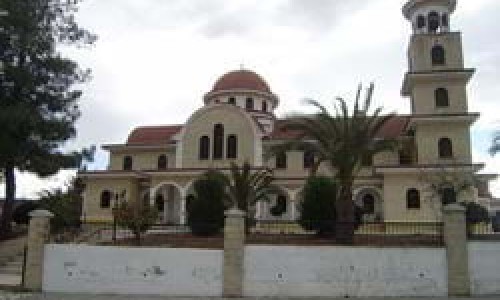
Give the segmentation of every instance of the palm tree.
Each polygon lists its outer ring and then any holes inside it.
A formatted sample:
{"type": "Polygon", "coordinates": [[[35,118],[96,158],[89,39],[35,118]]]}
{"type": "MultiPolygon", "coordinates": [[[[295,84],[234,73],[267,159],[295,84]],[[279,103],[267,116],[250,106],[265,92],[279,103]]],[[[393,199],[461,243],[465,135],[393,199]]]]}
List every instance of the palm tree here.
{"type": "Polygon", "coordinates": [[[247,213],[247,219],[251,219],[251,214],[256,205],[260,201],[270,201],[271,197],[279,192],[278,188],[273,183],[274,177],[271,169],[265,169],[253,170],[249,163],[245,162],[241,167],[231,162],[230,172],[229,176],[226,176],[225,183],[230,206],[235,207],[247,213]]]}
{"type": "Polygon", "coordinates": [[[271,149],[272,154],[291,149],[295,149],[312,151],[315,155],[315,170],[322,163],[328,164],[334,172],[334,178],[339,187],[336,204],[337,217],[336,236],[339,241],[347,243],[352,241],[354,230],[354,204],[352,200],[352,193],[354,180],[362,166],[363,159],[385,150],[393,149],[396,145],[394,140],[376,138],[381,129],[394,115],[390,114],[381,116],[382,107],[378,107],[371,112],[370,107],[372,100],[374,85],[370,84],[363,102],[361,98],[361,85],[358,89],[352,111],[351,112],[346,101],[338,97],[334,106],[334,114],[330,113],[326,107],[314,100],[307,100],[307,103],[315,107],[319,111],[311,115],[296,115],[289,118],[283,123],[283,129],[297,132],[299,136],[294,140],[277,146],[271,149]]]}

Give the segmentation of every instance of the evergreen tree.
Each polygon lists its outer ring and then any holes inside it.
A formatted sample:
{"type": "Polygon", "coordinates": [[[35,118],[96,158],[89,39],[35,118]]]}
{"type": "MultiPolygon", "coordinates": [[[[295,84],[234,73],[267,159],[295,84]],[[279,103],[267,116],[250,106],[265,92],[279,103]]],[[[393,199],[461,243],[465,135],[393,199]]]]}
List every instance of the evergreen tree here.
{"type": "Polygon", "coordinates": [[[64,143],[76,135],[75,122],[80,115],[78,100],[83,93],[76,86],[89,79],[90,71],[81,69],[76,62],[64,57],[57,49],[58,44],[83,46],[93,44],[97,37],[79,26],[75,20],[75,15],[81,0],[0,0],[0,11],[6,11],[7,15],[0,18],[0,59],[3,65],[3,73],[0,78],[0,169],[4,174],[6,199],[0,226],[0,235],[9,233],[13,201],[15,197],[15,169],[32,172],[42,177],[55,174],[62,168],[71,168],[78,167],[82,159],[90,155],[91,151],[64,153],[61,149],[64,143]]]}

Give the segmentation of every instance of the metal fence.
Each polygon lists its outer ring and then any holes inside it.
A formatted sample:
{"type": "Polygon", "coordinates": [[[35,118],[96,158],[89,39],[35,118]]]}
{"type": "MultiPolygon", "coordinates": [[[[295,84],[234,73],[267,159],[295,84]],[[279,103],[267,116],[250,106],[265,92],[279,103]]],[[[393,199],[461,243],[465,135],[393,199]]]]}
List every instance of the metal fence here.
{"type": "Polygon", "coordinates": [[[439,222],[371,222],[359,224],[349,224],[343,223],[311,221],[298,223],[289,221],[259,221],[253,228],[249,229],[246,239],[246,244],[272,244],[295,245],[334,245],[339,243],[335,236],[335,229],[342,225],[347,229],[352,227],[354,231],[353,240],[353,245],[370,246],[443,246],[443,224],[439,222]]]}
{"type": "Polygon", "coordinates": [[[467,234],[469,239],[472,240],[495,240],[500,241],[500,228],[496,228],[492,223],[479,223],[477,224],[468,224],[467,227],[467,234]]]}
{"type": "Polygon", "coordinates": [[[186,248],[204,248],[223,249],[223,232],[221,224],[210,223],[196,224],[194,233],[190,226],[184,225],[162,224],[154,224],[146,227],[149,228],[143,232],[138,236],[130,229],[116,226],[111,223],[93,223],[91,224],[82,224],[81,228],[77,230],[72,230],[74,234],[67,231],[53,235],[52,242],[59,243],[69,243],[86,244],[110,246],[134,246],[157,247],[186,248]]]}

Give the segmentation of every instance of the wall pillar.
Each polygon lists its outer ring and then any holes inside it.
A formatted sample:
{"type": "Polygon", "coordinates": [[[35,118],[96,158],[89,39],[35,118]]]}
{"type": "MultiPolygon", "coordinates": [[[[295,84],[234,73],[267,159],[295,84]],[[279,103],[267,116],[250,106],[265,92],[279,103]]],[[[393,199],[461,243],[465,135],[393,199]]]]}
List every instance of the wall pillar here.
{"type": "Polygon", "coordinates": [[[51,212],[44,210],[36,210],[29,213],[31,218],[29,224],[25,265],[24,272],[24,288],[33,291],[41,291],[42,287],[43,275],[44,245],[49,241],[50,227],[50,219],[54,216],[51,212]]]}
{"type": "Polygon", "coordinates": [[[185,190],[181,190],[179,191],[180,195],[180,224],[182,225],[186,225],[187,223],[187,202],[186,197],[187,191],[185,190]]]}
{"type": "Polygon", "coordinates": [[[224,254],[223,277],[223,296],[228,297],[242,297],[243,289],[243,270],[244,250],[245,228],[245,213],[235,208],[226,211],[225,215],[226,215],[224,231],[224,254]]]}
{"type": "Polygon", "coordinates": [[[468,264],[467,237],[465,210],[463,206],[455,203],[445,206],[443,210],[444,232],[444,239],[447,255],[448,277],[448,296],[470,296],[470,282],[468,264]]]}

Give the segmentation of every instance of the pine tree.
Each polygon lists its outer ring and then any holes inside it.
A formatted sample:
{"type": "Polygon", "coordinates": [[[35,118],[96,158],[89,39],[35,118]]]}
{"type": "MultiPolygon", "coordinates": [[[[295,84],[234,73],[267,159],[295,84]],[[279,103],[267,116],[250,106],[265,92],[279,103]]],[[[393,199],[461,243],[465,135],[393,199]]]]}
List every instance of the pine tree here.
{"type": "Polygon", "coordinates": [[[63,56],[57,48],[60,44],[83,46],[93,45],[97,37],[79,26],[74,19],[81,0],[0,0],[0,11],[6,11],[8,15],[0,17],[0,59],[3,65],[3,73],[0,78],[0,168],[4,174],[6,199],[0,226],[0,235],[4,235],[10,231],[12,205],[15,195],[15,169],[32,172],[42,177],[52,175],[62,168],[71,168],[78,167],[83,158],[88,157],[91,151],[64,153],[62,149],[64,143],[76,135],[75,122],[80,115],[78,101],[83,93],[76,86],[88,80],[90,72],[79,67],[77,63],[63,56]]]}

